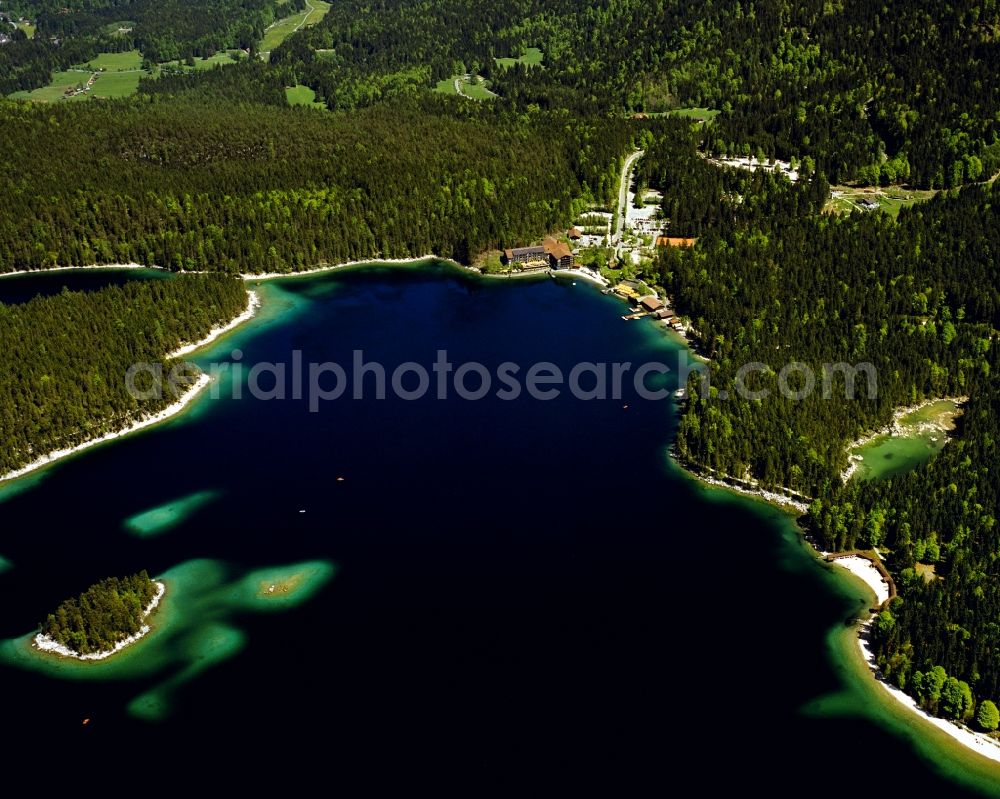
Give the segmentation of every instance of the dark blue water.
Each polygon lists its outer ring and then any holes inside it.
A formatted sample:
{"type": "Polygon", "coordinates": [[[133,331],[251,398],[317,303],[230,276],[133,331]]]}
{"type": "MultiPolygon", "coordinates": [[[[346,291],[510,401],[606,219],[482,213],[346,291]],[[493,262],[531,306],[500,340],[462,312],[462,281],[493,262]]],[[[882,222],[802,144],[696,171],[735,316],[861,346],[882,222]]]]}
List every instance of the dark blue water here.
{"type": "Polygon", "coordinates": [[[65,289],[72,291],[92,291],[111,285],[122,285],[131,280],[145,280],[168,279],[172,274],[163,270],[141,269],[89,269],[72,271],[54,271],[49,273],[2,276],[0,280],[0,302],[10,304],[24,303],[38,296],[50,296],[59,293],[65,289]]]}
{"type": "MultiPolygon", "coordinates": [[[[130,758],[140,745],[153,747],[158,768],[206,762],[237,783],[261,770],[326,777],[332,789],[362,779],[370,790],[431,786],[465,793],[663,795],[684,779],[712,792],[763,786],[776,795],[856,793],[858,773],[832,764],[866,762],[865,796],[903,785],[956,792],[902,740],[861,718],[815,718],[800,712],[805,703],[846,686],[827,655],[826,632],[868,601],[837,587],[813,562],[779,512],[704,490],[668,469],[665,453],[675,423],[670,403],[639,400],[628,383],[621,401],[456,399],[333,401],[310,414],[307,401],[205,400],[182,419],[58,465],[33,487],[0,503],[0,553],[15,565],[0,576],[0,639],[25,634],[60,600],[102,577],[146,568],[155,574],[193,558],[220,559],[236,571],[315,558],[335,562],[338,574],[311,602],[286,613],[237,616],[248,643],[242,652],[176,689],[170,718],[153,725],[128,716],[127,704],[163,676],[108,682],[70,682],[0,666],[0,701],[6,726],[19,730],[15,749],[39,754],[66,740],[76,756],[130,758]],[[179,526],[154,538],[138,539],[122,528],[125,519],[169,500],[207,489],[219,495],[179,526]],[[243,754],[237,763],[220,755],[219,740],[243,754]]],[[[350,364],[355,348],[391,368],[409,360],[430,365],[440,348],[456,363],[553,362],[567,371],[578,362],[669,360],[675,351],[650,324],[622,322],[620,305],[583,284],[476,282],[442,268],[357,272],[266,287],[265,315],[215,349],[213,359],[240,347],[243,363],[287,360],[296,348],[309,360],[350,364]]]]}

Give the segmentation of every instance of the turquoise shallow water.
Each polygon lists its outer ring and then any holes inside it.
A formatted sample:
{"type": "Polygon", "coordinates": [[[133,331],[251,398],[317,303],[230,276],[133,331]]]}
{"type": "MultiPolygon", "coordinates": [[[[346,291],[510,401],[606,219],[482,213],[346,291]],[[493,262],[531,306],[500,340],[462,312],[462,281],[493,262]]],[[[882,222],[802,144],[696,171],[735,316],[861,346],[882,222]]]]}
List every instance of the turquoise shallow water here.
{"type": "MultiPolygon", "coordinates": [[[[670,403],[645,401],[629,391],[620,401],[534,400],[336,399],[311,412],[307,400],[212,399],[208,394],[177,420],[62,463],[0,492],[0,551],[13,566],[0,575],[0,700],[26,754],[66,739],[81,757],[142,747],[207,763],[221,735],[251,764],[296,762],[296,769],[398,787],[431,780],[477,793],[561,792],[631,794],[669,788],[675,771],[723,791],[766,785],[773,794],[857,792],[857,769],[828,767],[849,757],[865,763],[866,791],[939,790],[947,795],[994,786],[993,777],[939,746],[914,743],[911,730],[859,681],[843,622],[869,601],[862,588],[815,561],[786,517],[777,510],[692,483],[666,460],[675,417],[670,403]],[[38,664],[23,639],[54,604],[104,576],[144,568],[171,586],[152,634],[127,654],[97,666],[38,664]]],[[[674,362],[679,346],[651,324],[621,321],[621,306],[581,282],[479,282],[447,267],[374,268],[262,286],[266,305],[255,321],[196,357],[205,369],[214,361],[278,362],[301,350],[306,360],[350,363],[355,349],[391,368],[408,361],[430,364],[440,348],[456,363],[551,362],[568,372],[577,362],[674,362]]],[[[230,378],[221,377],[219,394],[230,396],[230,378]]]]}

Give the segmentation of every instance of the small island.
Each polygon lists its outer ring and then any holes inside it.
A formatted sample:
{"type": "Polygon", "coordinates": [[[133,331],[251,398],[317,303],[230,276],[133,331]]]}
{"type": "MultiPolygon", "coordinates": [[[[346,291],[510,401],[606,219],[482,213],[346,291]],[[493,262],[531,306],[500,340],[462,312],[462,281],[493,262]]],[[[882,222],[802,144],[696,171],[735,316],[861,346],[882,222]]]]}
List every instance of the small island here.
{"type": "Polygon", "coordinates": [[[165,592],[165,585],[150,578],[146,571],[123,578],[108,578],[90,587],[77,598],[65,600],[41,625],[41,631],[34,637],[34,644],[39,650],[82,660],[101,660],[115,654],[144,636],[150,629],[146,621],[156,608],[165,592]]]}
{"type": "Polygon", "coordinates": [[[299,587],[303,580],[304,576],[302,573],[296,573],[284,578],[278,578],[271,580],[263,580],[259,582],[257,593],[257,598],[266,598],[277,597],[295,592],[299,587]]]}

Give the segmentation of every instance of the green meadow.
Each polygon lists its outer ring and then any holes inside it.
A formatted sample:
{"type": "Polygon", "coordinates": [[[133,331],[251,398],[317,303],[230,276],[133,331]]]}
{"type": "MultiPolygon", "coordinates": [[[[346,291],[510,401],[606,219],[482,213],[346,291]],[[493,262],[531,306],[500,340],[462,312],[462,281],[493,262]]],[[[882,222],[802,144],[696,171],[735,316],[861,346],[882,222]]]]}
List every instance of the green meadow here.
{"type": "Polygon", "coordinates": [[[543,52],[538,48],[528,47],[522,56],[516,58],[512,57],[504,57],[495,59],[498,65],[503,68],[509,68],[519,63],[528,66],[537,66],[542,65],[544,57],[543,52]]]}
{"type": "Polygon", "coordinates": [[[300,28],[315,25],[328,13],[331,4],[322,0],[307,0],[307,6],[305,10],[280,19],[267,29],[258,49],[264,53],[268,53],[280,45],[289,36],[300,28]]]}
{"type": "Polygon", "coordinates": [[[316,100],[316,94],[314,90],[307,86],[300,84],[290,87],[286,87],[285,92],[289,105],[310,107],[326,110],[326,104],[316,100]]]}

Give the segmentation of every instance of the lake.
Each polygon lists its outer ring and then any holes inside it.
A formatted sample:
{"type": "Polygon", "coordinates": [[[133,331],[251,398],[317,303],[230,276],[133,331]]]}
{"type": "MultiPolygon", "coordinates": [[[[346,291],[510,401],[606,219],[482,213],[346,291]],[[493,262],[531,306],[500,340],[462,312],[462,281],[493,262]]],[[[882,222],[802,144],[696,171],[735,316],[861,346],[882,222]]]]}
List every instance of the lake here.
{"type": "Polygon", "coordinates": [[[997,790],[997,769],[925,735],[864,676],[846,620],[871,603],[864,587],[816,560],[789,518],[778,509],[696,484],[671,465],[667,453],[676,422],[672,400],[643,399],[626,379],[621,399],[531,398],[438,399],[342,395],[310,409],[308,399],[253,399],[242,376],[243,399],[233,399],[232,367],[292,359],[350,365],[356,351],[390,371],[410,361],[430,368],[441,349],[455,365],[475,360],[495,374],[501,364],[550,362],[568,374],[576,363],[676,363],[680,346],[649,320],[622,322],[622,305],[580,281],[488,281],[435,263],[416,267],[374,267],[260,285],[264,306],[256,319],[196,356],[198,365],[230,364],[217,383],[219,399],[207,393],[175,420],[113,444],[96,448],[0,490],[0,640],[0,696],[6,724],[20,734],[7,755],[47,751],[64,739],[81,758],[155,751],[159,760],[215,763],[219,739],[246,755],[242,774],[294,759],[296,772],[329,775],[331,786],[363,778],[369,789],[429,783],[470,793],[647,793],[670,790],[678,774],[724,792],[764,784],[776,794],[947,790],[949,795],[997,790]],[[104,577],[146,568],[169,585],[153,634],[101,667],[42,663],[18,655],[18,643],[62,600],[104,577]]]}

